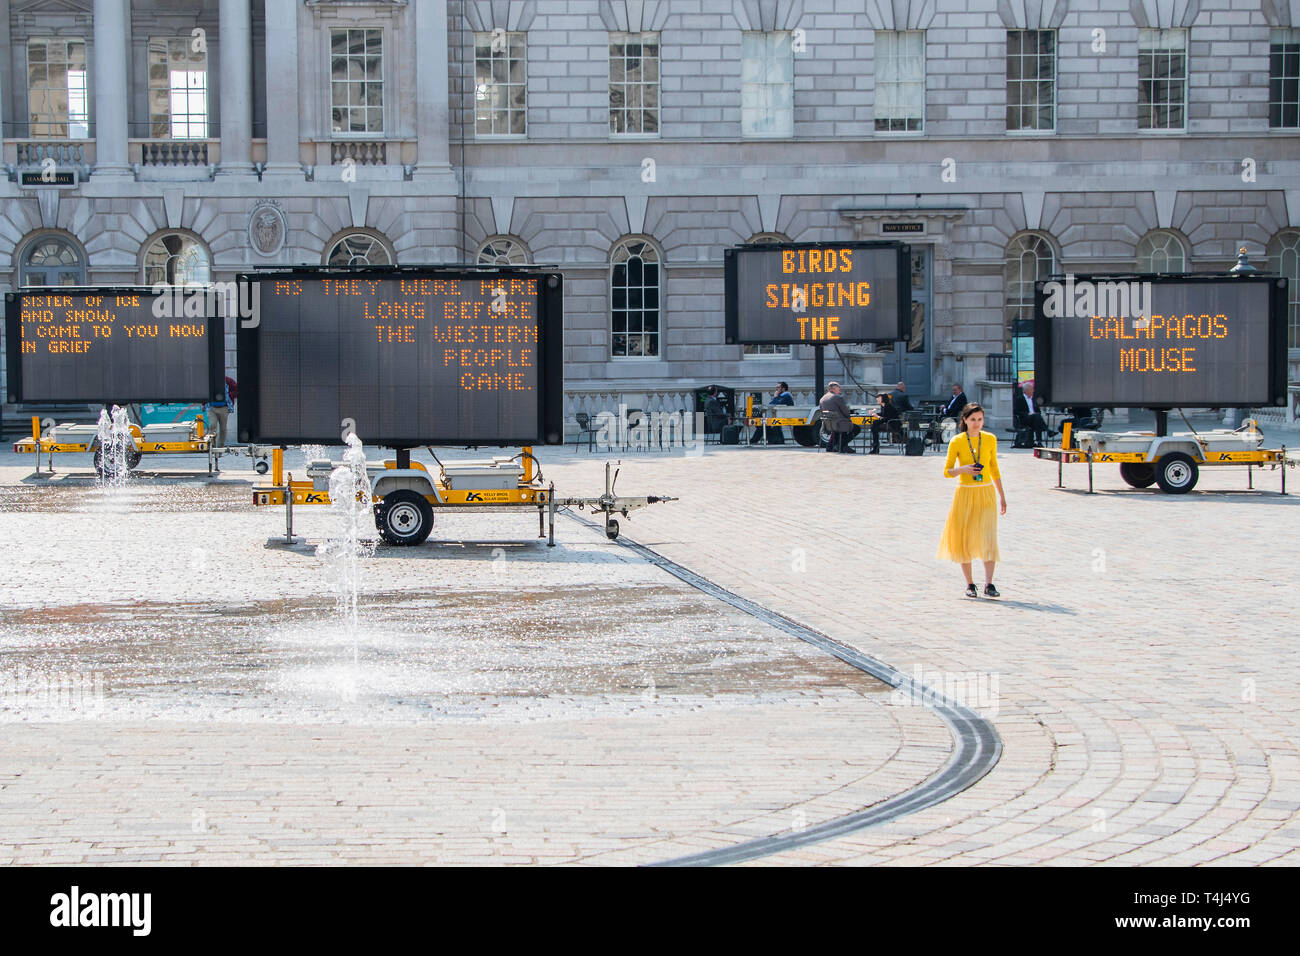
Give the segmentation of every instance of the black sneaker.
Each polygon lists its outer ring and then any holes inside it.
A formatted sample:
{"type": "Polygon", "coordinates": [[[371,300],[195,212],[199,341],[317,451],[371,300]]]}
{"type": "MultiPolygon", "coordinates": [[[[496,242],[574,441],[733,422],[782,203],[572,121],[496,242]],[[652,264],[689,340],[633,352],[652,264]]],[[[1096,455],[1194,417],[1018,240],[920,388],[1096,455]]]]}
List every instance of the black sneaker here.
{"type": "Polygon", "coordinates": [[[986,584],[984,591],[985,596],[995,598],[1000,597],[1000,594],[992,582],[986,584]]]}
{"type": "Polygon", "coordinates": [[[972,583],[966,587],[965,595],[969,597],[978,598],[979,596],[979,591],[977,585],[972,583]]]}

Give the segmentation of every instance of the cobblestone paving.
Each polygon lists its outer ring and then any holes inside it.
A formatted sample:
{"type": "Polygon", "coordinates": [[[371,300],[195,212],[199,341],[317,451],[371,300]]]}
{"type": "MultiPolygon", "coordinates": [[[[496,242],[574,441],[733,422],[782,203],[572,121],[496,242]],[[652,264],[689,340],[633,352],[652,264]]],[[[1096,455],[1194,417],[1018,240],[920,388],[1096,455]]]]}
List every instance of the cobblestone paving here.
{"type": "MultiPolygon", "coordinates": [[[[1183,497],[1128,490],[1113,469],[1097,466],[1098,496],[1085,496],[1086,472],[1067,469],[1067,491],[1054,490],[1055,467],[1011,452],[1002,461],[1010,508],[1001,528],[1000,601],[962,599],[959,571],[932,558],[952,490],[937,456],[829,456],[801,449],[712,449],[703,457],[629,456],[619,492],[677,494],[683,501],[642,511],[623,521],[623,533],[746,597],[813,626],[955,696],[994,720],[1004,744],[1003,760],[982,782],[944,804],[859,834],[769,858],[764,863],[1049,864],[1231,864],[1300,862],[1300,759],[1293,579],[1300,498],[1246,493],[1243,470],[1203,471],[1198,491],[1183,497]]],[[[946,730],[925,707],[861,688],[850,673],[828,680],[799,642],[752,624],[755,639],[799,657],[814,680],[765,696],[658,695],[656,706],[638,714],[636,693],[611,692],[604,713],[521,722],[497,719],[379,727],[336,724],[81,721],[5,724],[0,777],[0,861],[173,860],[180,862],[648,862],[821,822],[913,787],[941,766],[952,746],[946,730]]],[[[600,555],[580,573],[542,557],[526,567],[529,585],[563,587],[581,579],[663,588],[667,579],[585,529],[561,518],[558,535],[566,546],[600,555]]],[[[432,544],[399,562],[382,560],[387,587],[428,588],[490,567],[491,552],[432,544]]],[[[225,514],[218,504],[202,532],[241,560],[278,529],[279,513],[225,514]]],[[[603,456],[548,449],[542,460],[561,494],[593,494],[603,486],[603,456]]],[[[318,595],[287,557],[259,563],[267,595],[318,595]]],[[[0,528],[10,538],[38,515],[25,485],[0,506],[0,528]]],[[[20,604],[47,580],[23,561],[20,604]]],[[[448,518],[434,537],[492,536],[448,518]]],[[[155,587],[157,600],[187,593],[183,576],[155,587]]],[[[1277,473],[1256,474],[1256,487],[1276,491],[1277,473]]],[[[28,468],[0,468],[0,481],[13,482],[28,468]]]]}
{"type": "MultiPolygon", "coordinates": [[[[1127,489],[1113,467],[1096,466],[1097,495],[1088,497],[1083,466],[1066,471],[1067,490],[1055,490],[1056,468],[1023,452],[1005,453],[1002,467],[1010,508],[1001,526],[1000,601],[963,599],[959,569],[934,561],[934,550],[952,493],[937,456],[835,456],[795,449],[713,449],[703,458],[629,458],[622,482],[682,496],[682,504],[638,513],[623,532],[725,587],[798,619],[930,683],[970,692],[997,686],[996,708],[975,707],[993,715],[1005,747],[999,765],[977,785],[942,805],[859,834],[763,861],[796,863],[1245,864],[1300,862],[1300,710],[1296,688],[1300,676],[1294,568],[1300,560],[1300,496],[1279,497],[1277,472],[1255,473],[1255,485],[1269,494],[1246,494],[1244,469],[1203,469],[1198,490],[1184,497],[1127,489]]],[[[598,468],[580,458],[551,470],[567,484],[594,481],[598,468]]],[[[1292,471],[1290,489],[1300,492],[1300,473],[1292,471]]]]}

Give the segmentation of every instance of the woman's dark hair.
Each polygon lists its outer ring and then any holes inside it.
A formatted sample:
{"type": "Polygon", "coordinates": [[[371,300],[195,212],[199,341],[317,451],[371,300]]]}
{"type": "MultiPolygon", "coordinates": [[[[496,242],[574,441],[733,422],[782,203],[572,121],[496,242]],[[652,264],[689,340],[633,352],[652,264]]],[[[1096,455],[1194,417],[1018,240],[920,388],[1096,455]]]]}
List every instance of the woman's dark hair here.
{"type": "Polygon", "coordinates": [[[977,413],[983,414],[984,410],[980,404],[972,402],[964,406],[961,412],[960,419],[960,428],[965,431],[967,418],[971,415],[977,413]]]}

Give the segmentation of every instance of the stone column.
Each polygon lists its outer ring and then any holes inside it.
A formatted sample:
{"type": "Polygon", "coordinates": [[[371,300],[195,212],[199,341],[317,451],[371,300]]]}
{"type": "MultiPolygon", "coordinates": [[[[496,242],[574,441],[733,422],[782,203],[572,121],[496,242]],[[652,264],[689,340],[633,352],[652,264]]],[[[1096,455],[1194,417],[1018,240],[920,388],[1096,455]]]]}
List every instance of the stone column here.
{"type": "Polygon", "coordinates": [[[249,175],[253,173],[251,161],[251,64],[252,46],[250,0],[220,0],[218,29],[219,33],[221,109],[220,135],[221,139],[221,162],[218,172],[223,175],[249,175]]]}
{"type": "Polygon", "coordinates": [[[299,0],[266,0],[265,22],[266,28],[267,175],[303,175],[300,156],[300,104],[298,62],[298,18],[299,0]]]}
{"type": "MultiPolygon", "coordinates": [[[[9,111],[9,104],[6,102],[10,94],[9,82],[11,75],[11,66],[12,46],[10,28],[10,5],[9,0],[0,0],[0,129],[3,129],[3,118],[9,111]]],[[[9,135],[18,135],[15,132],[9,135]]]]}
{"type": "MultiPolygon", "coordinates": [[[[414,6],[416,38],[416,126],[418,175],[446,174],[449,166],[449,89],[448,79],[449,59],[448,16],[446,0],[423,0],[414,6]]],[[[458,31],[456,43],[462,38],[458,31]]]]}
{"type": "Polygon", "coordinates": [[[128,163],[128,39],[130,32],[130,0],[94,0],[93,15],[94,98],[95,104],[96,162],[93,174],[97,176],[131,176],[132,172],[128,163]]]}

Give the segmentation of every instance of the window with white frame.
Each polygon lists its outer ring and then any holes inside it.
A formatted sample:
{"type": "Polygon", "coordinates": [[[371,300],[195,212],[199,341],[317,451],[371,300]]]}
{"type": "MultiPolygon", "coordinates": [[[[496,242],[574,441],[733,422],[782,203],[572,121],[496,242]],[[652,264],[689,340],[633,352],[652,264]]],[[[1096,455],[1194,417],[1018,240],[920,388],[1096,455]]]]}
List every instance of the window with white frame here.
{"type": "Polygon", "coordinates": [[[914,132],[923,130],[925,97],[925,31],[877,31],[875,33],[874,61],[875,81],[875,130],[881,132],[914,132]]]}
{"type": "Polygon", "coordinates": [[[530,253],[526,246],[519,240],[506,236],[495,236],[484,242],[480,248],[476,258],[479,265],[527,265],[530,260],[530,253]]]}
{"type": "Polygon", "coordinates": [[[609,43],[610,95],[609,129],[611,134],[659,134],[659,68],[660,50],[658,33],[611,33],[609,43]]]}
{"type": "Polygon", "coordinates": [[[1300,129],[1300,28],[1272,29],[1270,37],[1270,77],[1269,120],[1270,128],[1283,129],[1300,129]]]}
{"type": "Polygon", "coordinates": [[[376,28],[338,28],[330,30],[330,75],[332,131],[336,134],[382,133],[384,129],[383,30],[376,28]]]}
{"type": "Polygon", "coordinates": [[[1053,130],[1055,126],[1056,48],[1056,35],[1054,30],[1008,30],[1007,35],[1007,86],[1006,129],[1011,130],[1053,130]]]}
{"type": "Polygon", "coordinates": [[[1180,130],[1185,128],[1187,95],[1187,50],[1188,34],[1186,29],[1141,29],[1139,33],[1139,127],[1143,129],[1164,130],[1180,130]]]}
{"type": "Polygon", "coordinates": [[[1050,278],[1057,270],[1053,247],[1045,238],[1030,233],[1015,238],[1008,246],[1004,274],[1005,314],[1005,345],[1014,337],[1032,335],[1034,312],[1035,282],[1050,278]]]}
{"type": "Polygon", "coordinates": [[[475,129],[478,136],[526,134],[526,61],[525,33],[488,32],[475,34],[475,129]]]}
{"type": "MultiPolygon", "coordinates": [[[[755,344],[742,344],[742,354],[743,358],[760,357],[770,357],[774,356],[788,358],[791,354],[791,345],[755,344]]],[[[751,237],[745,244],[749,245],[770,244],[788,244],[791,240],[787,236],[777,233],[760,233],[751,237]]]]}
{"type": "Polygon", "coordinates": [[[89,105],[85,41],[80,38],[51,37],[39,38],[33,37],[27,41],[27,77],[29,117],[29,135],[34,138],[85,139],[89,137],[89,105]]]}
{"type": "Polygon", "coordinates": [[[643,240],[629,239],[618,243],[611,255],[610,291],[611,295],[611,352],[614,357],[655,357],[659,356],[660,278],[659,253],[651,244],[643,240]]]}
{"type": "Polygon", "coordinates": [[[742,36],[741,97],[742,135],[757,137],[789,137],[793,135],[793,81],[794,63],[790,32],[744,32],[742,36]]]}
{"type": "Polygon", "coordinates": [[[157,237],[145,252],[143,263],[143,282],[147,285],[165,284],[170,285],[206,284],[211,281],[211,258],[206,248],[198,239],[180,232],[157,237]]]}
{"type": "Polygon", "coordinates": [[[1140,273],[1180,273],[1186,271],[1186,254],[1181,240],[1171,232],[1157,231],[1148,234],[1139,243],[1137,249],[1137,268],[1140,273]]]}
{"type": "Polygon", "coordinates": [[[325,259],[326,266],[394,265],[394,258],[387,244],[376,236],[366,233],[359,232],[343,235],[329,246],[325,259]]]}
{"type": "Polygon", "coordinates": [[[206,51],[194,49],[194,44],[189,36],[177,37],[154,37],[149,40],[148,49],[150,136],[156,139],[203,139],[208,137],[208,96],[206,51]]]}
{"type": "Polygon", "coordinates": [[[1291,230],[1280,232],[1268,245],[1269,266],[1268,271],[1288,278],[1288,349],[1300,349],[1300,232],[1291,230]]]}

